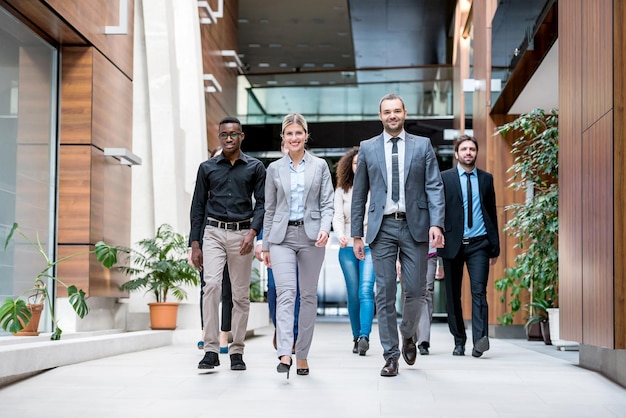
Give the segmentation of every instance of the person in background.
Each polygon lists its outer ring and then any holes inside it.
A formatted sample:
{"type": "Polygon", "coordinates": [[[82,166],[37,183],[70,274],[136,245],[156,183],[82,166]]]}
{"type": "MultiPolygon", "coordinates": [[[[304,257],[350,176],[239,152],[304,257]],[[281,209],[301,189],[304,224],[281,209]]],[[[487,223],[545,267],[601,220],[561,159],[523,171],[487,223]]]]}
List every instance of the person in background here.
{"type": "Polygon", "coordinates": [[[438,249],[438,254],[443,260],[446,290],[449,329],[454,338],[455,346],[452,355],[463,356],[467,339],[462,309],[461,296],[463,269],[467,267],[472,298],[472,323],[473,357],[481,357],[485,351],[489,350],[487,287],[490,266],[496,263],[500,252],[494,183],[492,174],[477,168],[476,161],[478,150],[478,142],[474,137],[463,135],[454,141],[454,155],[458,165],[443,172],[442,176],[445,192],[446,217],[445,222],[445,236],[446,246],[438,249]]]}
{"type": "Polygon", "coordinates": [[[407,111],[401,97],[395,94],[388,94],[382,98],[379,104],[379,117],[383,125],[383,133],[361,143],[354,181],[351,211],[353,246],[356,257],[365,261],[365,242],[369,243],[373,260],[376,279],[376,303],[379,332],[385,363],[380,372],[381,376],[397,376],[400,353],[396,308],[397,275],[396,260],[400,261],[402,272],[404,301],[400,331],[403,340],[402,355],[406,363],[410,365],[415,363],[417,351],[414,339],[417,329],[418,302],[424,290],[429,245],[438,248],[443,246],[444,204],[443,186],[435,153],[428,138],[416,136],[405,132],[404,127],[407,111]],[[364,219],[367,205],[368,215],[367,233],[365,236],[364,219]]]}
{"type": "MultiPolygon", "coordinates": [[[[351,207],[353,182],[357,164],[358,147],[353,147],[344,154],[337,164],[336,176],[337,180],[337,187],[335,191],[333,228],[338,238],[340,246],[338,257],[346,284],[347,292],[347,303],[354,344],[352,351],[364,357],[369,348],[369,340],[374,314],[374,286],[375,278],[369,246],[365,245],[365,260],[359,260],[354,253],[351,235],[351,207]]],[[[364,228],[366,228],[367,216],[364,217],[364,228]]]]}
{"type": "Polygon", "coordinates": [[[245,137],[240,121],[233,117],[226,117],[218,123],[218,132],[222,153],[216,157],[203,162],[199,167],[190,213],[191,230],[192,264],[203,269],[205,283],[203,301],[204,329],[204,357],[198,364],[199,369],[212,369],[219,365],[219,320],[218,309],[220,300],[224,267],[227,262],[230,276],[233,302],[232,317],[232,329],[233,341],[229,348],[231,370],[247,370],[243,360],[244,344],[250,305],[250,287],[254,240],[263,225],[265,181],[265,168],[260,161],[241,152],[241,144],[245,137]]]}
{"type": "Polygon", "coordinates": [[[317,286],[333,217],[333,187],[330,171],[325,160],[314,156],[304,149],[309,137],[307,122],[301,114],[290,113],[283,120],[281,134],[289,153],[268,166],[265,188],[266,210],[263,228],[264,232],[262,245],[264,261],[267,267],[273,269],[277,295],[277,352],[279,360],[277,372],[286,373],[288,379],[292,360],[294,310],[298,285],[300,292],[300,307],[296,345],[297,375],[309,375],[308,356],[312,341],[317,310],[317,286]]]}

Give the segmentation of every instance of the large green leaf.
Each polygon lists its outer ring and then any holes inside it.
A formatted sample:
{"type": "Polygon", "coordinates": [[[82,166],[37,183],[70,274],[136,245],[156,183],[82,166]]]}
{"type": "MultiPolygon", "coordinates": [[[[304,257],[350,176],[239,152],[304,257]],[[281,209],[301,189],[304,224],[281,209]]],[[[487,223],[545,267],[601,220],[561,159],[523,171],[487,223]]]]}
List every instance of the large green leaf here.
{"type": "Polygon", "coordinates": [[[3,330],[13,333],[21,331],[24,327],[21,323],[25,324],[29,322],[32,315],[25,301],[20,299],[7,298],[0,307],[0,323],[3,330]]]}

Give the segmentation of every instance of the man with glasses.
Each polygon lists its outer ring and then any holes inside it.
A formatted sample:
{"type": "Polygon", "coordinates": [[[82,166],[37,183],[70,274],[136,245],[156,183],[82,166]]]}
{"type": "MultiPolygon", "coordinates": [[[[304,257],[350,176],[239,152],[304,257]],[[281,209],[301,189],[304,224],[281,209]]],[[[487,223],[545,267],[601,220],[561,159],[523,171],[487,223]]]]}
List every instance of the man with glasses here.
{"type": "Polygon", "coordinates": [[[243,360],[244,344],[249,312],[249,290],[255,237],[262,228],[264,211],[265,168],[260,161],[241,152],[241,144],[245,136],[240,121],[233,117],[226,117],[219,122],[218,132],[222,153],[202,163],[199,168],[190,213],[191,229],[190,238],[192,250],[191,262],[204,272],[203,318],[204,322],[203,338],[205,355],[198,365],[198,369],[212,369],[219,365],[219,326],[218,307],[220,302],[223,272],[226,262],[230,274],[233,304],[232,315],[232,331],[233,341],[229,348],[231,370],[246,370],[246,365],[243,360]]]}

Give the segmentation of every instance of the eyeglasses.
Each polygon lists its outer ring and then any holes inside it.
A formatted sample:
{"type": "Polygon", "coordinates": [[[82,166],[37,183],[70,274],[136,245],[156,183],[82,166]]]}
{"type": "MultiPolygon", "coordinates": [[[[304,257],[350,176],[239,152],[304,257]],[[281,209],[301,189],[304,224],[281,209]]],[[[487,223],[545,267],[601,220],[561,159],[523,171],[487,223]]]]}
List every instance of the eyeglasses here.
{"type": "Polygon", "coordinates": [[[238,138],[241,134],[241,132],[231,132],[229,133],[225,132],[221,132],[223,133],[219,133],[219,138],[222,139],[227,139],[229,136],[231,139],[235,139],[238,138]]]}

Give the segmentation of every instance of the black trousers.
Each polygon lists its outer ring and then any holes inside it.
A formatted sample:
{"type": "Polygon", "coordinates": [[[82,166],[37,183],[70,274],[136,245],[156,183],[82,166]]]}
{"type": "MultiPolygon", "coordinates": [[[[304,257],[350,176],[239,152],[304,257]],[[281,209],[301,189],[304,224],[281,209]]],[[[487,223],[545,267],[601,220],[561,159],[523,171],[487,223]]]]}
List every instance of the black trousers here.
{"type": "Polygon", "coordinates": [[[472,338],[473,342],[488,335],[488,318],[487,289],[489,270],[489,242],[487,238],[467,245],[462,245],[456,257],[452,259],[443,258],[447,301],[448,321],[449,329],[455,340],[455,345],[465,345],[467,338],[463,316],[461,301],[461,291],[464,265],[466,266],[469,274],[472,300],[472,338]]]}

